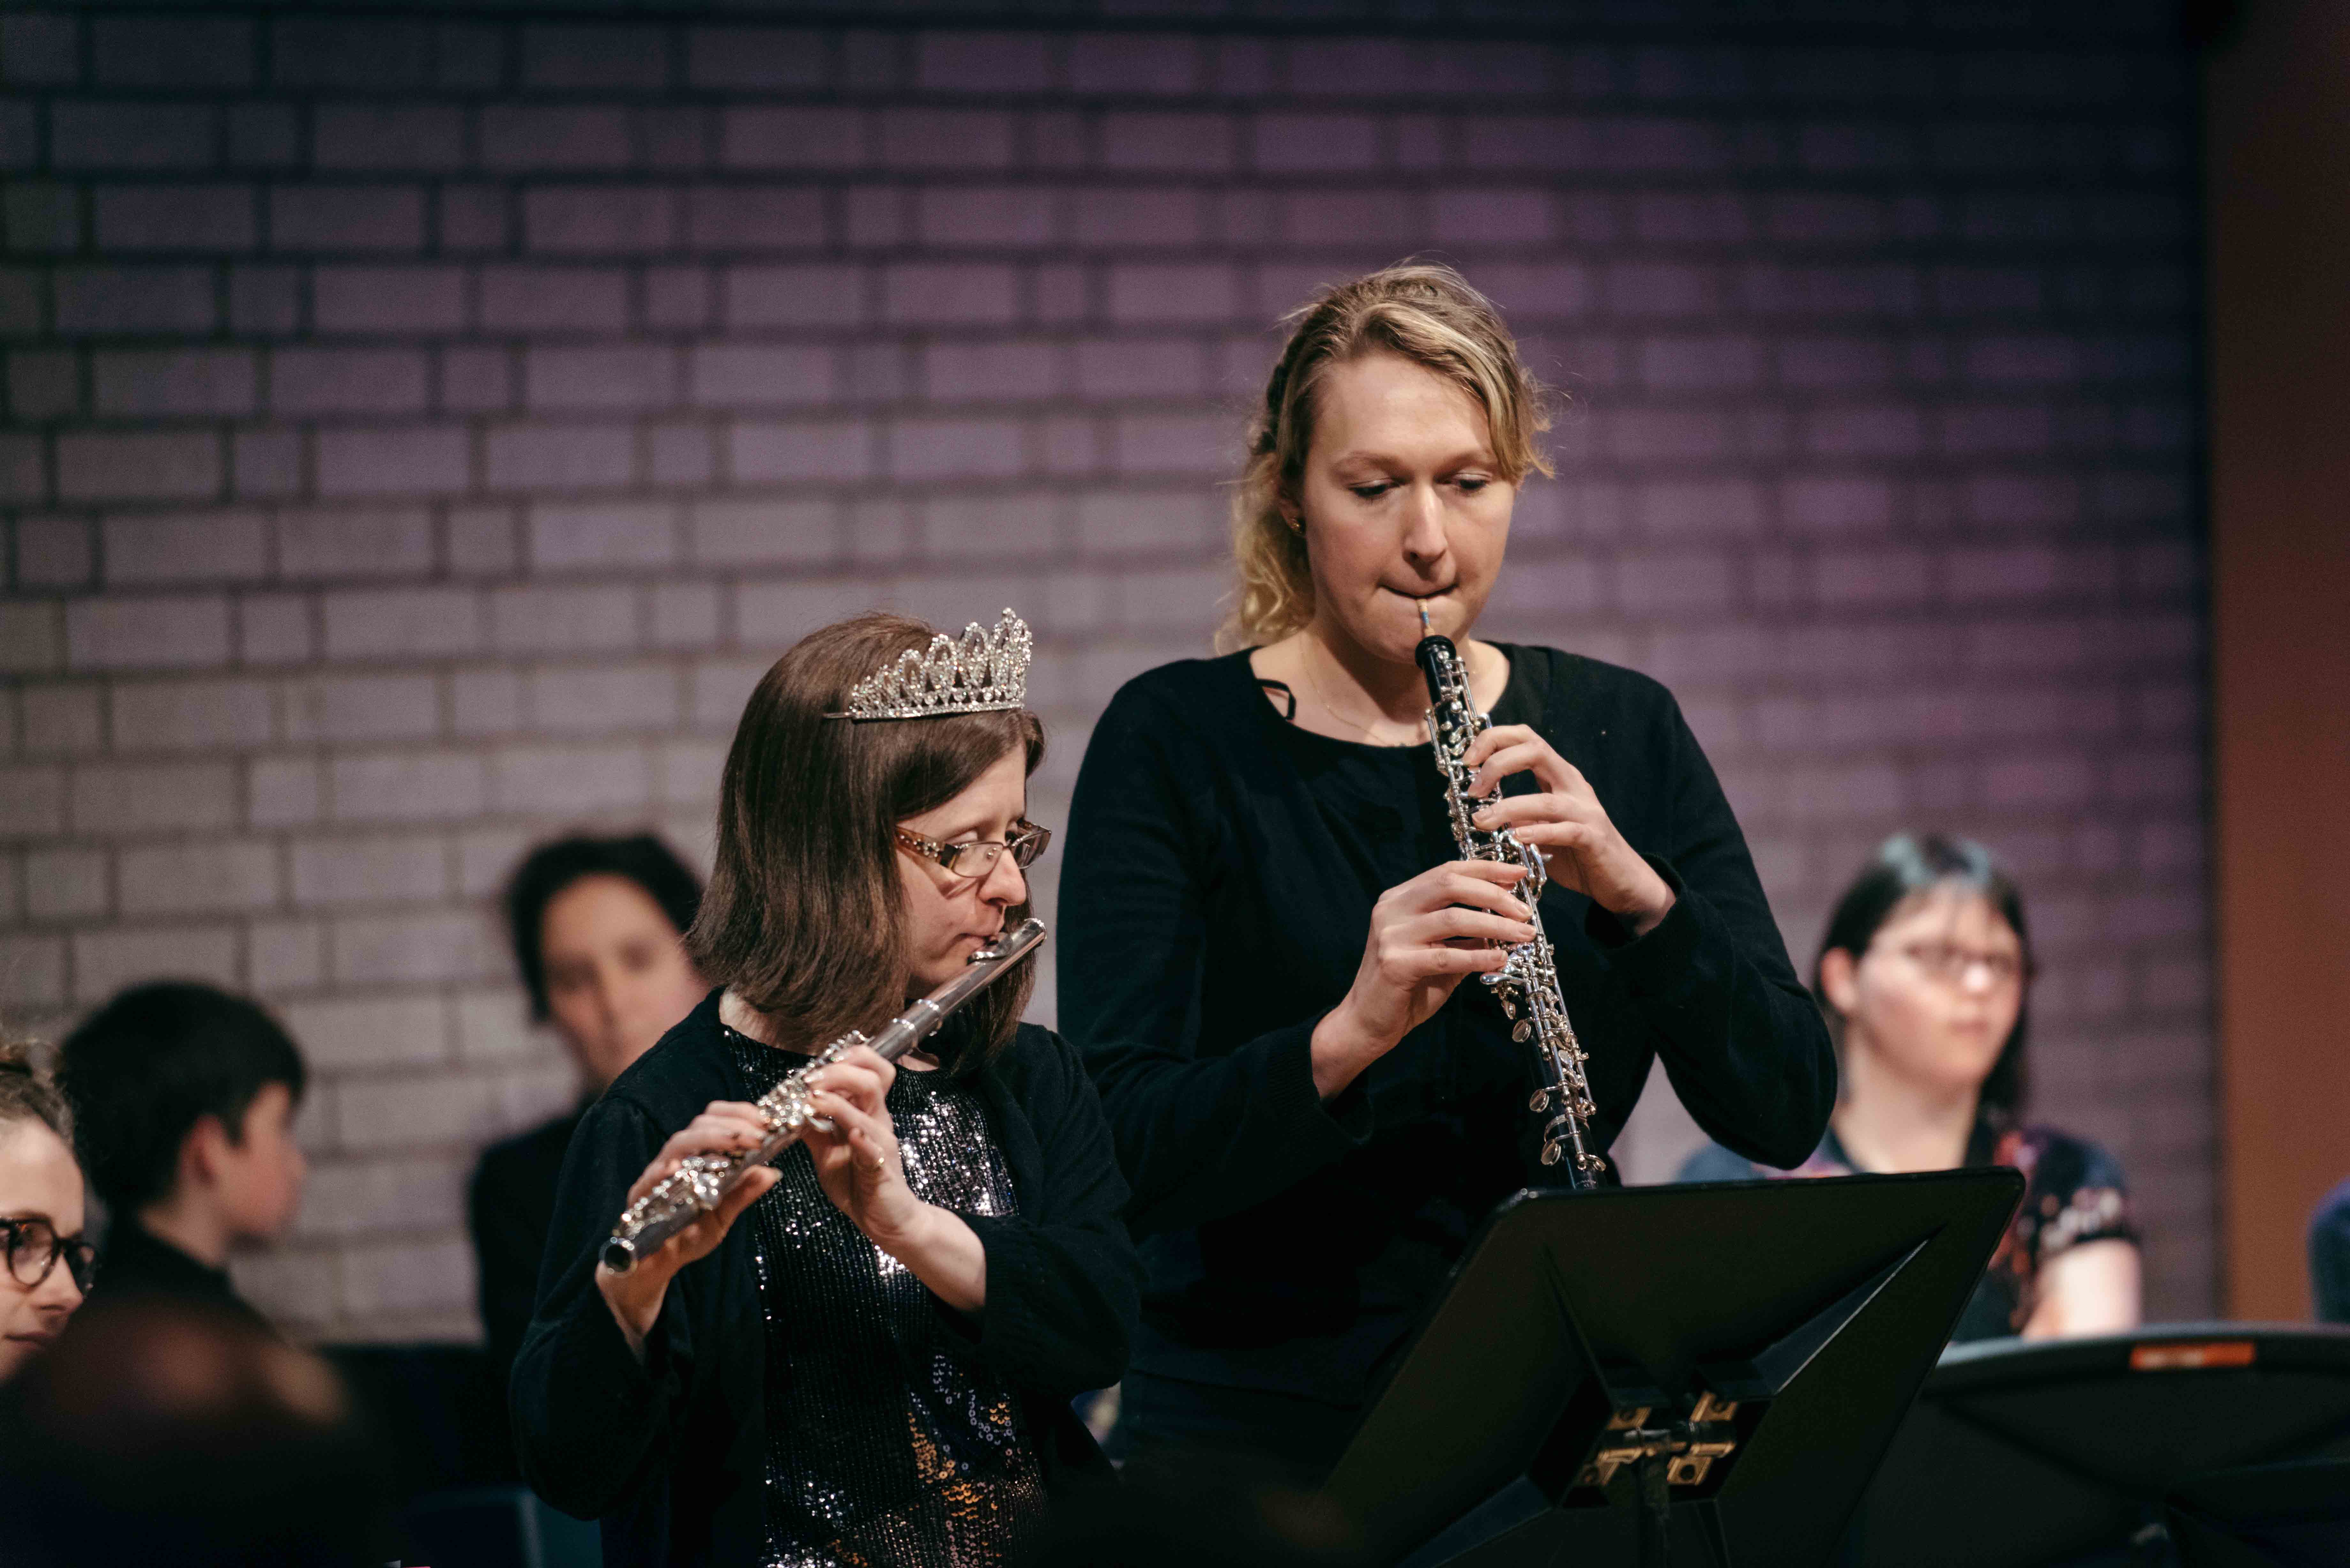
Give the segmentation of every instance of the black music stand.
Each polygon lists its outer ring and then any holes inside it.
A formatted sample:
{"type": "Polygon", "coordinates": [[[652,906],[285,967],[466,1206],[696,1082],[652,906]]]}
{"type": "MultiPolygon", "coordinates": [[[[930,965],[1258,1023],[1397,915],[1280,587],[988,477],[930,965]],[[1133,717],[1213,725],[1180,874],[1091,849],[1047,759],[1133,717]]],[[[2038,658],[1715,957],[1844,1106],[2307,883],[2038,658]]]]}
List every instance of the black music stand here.
{"type": "MultiPolygon", "coordinates": [[[[1868,1568],[1970,1568],[2170,1560],[2162,1541],[2166,1492],[2222,1470],[2296,1459],[2350,1459],[2350,1328],[2204,1324],[2155,1327],[2131,1334],[2054,1342],[1994,1341],[1952,1348],[1926,1385],[1856,1516],[1854,1560],[1868,1568]]],[[[2247,1510],[2282,1482],[2247,1481],[2247,1510]]]]}
{"type": "Polygon", "coordinates": [[[2350,1561],[2350,1459],[2294,1462],[2219,1471],[2174,1487],[2165,1500],[2165,1522],[2184,1568],[2337,1568],[2350,1561]]]}
{"type": "Polygon", "coordinates": [[[1635,1563],[1663,1568],[1816,1568],[1835,1552],[1849,1513],[1991,1257],[2024,1188],[2018,1172],[1986,1168],[1926,1174],[1517,1194],[1494,1210],[1326,1482],[1324,1491],[1357,1522],[1374,1560],[1432,1568],[1635,1563]]]}

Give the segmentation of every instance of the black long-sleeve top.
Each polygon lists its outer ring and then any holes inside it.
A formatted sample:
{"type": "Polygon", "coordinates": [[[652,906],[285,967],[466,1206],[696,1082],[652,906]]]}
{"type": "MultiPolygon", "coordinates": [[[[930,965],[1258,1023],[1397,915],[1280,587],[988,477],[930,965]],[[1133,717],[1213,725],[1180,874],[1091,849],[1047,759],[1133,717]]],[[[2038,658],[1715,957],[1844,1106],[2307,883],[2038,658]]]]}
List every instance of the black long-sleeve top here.
{"type": "MultiPolygon", "coordinates": [[[[558,1509],[602,1521],[606,1564],[750,1564],[765,1544],[764,1397],[766,1339],[748,1224],[738,1223],[712,1254],[678,1272],[639,1362],[593,1281],[597,1251],[622,1209],[627,1190],[668,1137],[714,1100],[751,1097],[722,1042],[715,992],[589,1108],[566,1158],[536,1313],[512,1374],[510,1399],[525,1479],[558,1509]]],[[[988,1106],[1020,1205],[1016,1216],[963,1215],[985,1249],[987,1301],[975,1321],[937,1303],[933,1352],[976,1358],[1015,1390],[1050,1489],[1108,1469],[1068,1405],[1075,1394],[1116,1382],[1124,1369],[1135,1315],[1139,1265],[1118,1214],[1128,1195],[1096,1098],[1072,1047],[1050,1031],[1027,1024],[972,1081],[988,1106]]]]}
{"type": "MultiPolygon", "coordinates": [[[[1342,1409],[1357,1407],[1489,1208],[1516,1188],[1566,1180],[1534,1162],[1534,1063],[1483,985],[1468,979],[1439,1012],[1326,1105],[1310,1078],[1310,1034],[1355,979],[1378,894],[1457,854],[1430,747],[1382,748],[1324,738],[1284,721],[1240,654],[1159,667],[1123,687],[1094,730],[1076,787],[1060,887],[1059,1017],[1098,1088],[1134,1195],[1128,1218],[1142,1242],[1147,1278],[1135,1375],[1301,1397],[1342,1409]]],[[[1835,1096],[1833,1054],[1819,1012],[1793,972],[1732,811],[1669,692],[1641,674],[1553,649],[1505,646],[1511,673],[1492,721],[1531,724],[1588,778],[1615,825],[1677,892],[1668,917],[1637,940],[1607,911],[1554,884],[1540,903],[1571,1019],[1588,1054],[1597,1145],[1609,1146],[1639,1096],[1655,1056],[1701,1127],[1724,1145],[1768,1162],[1800,1162],[1818,1142],[1835,1096]]],[[[1539,787],[1523,774],[1505,783],[1513,794],[1539,787]]]]}
{"type": "Polygon", "coordinates": [[[267,1319],[236,1293],[227,1270],[203,1262],[176,1245],[153,1235],[133,1215],[125,1215],[109,1229],[99,1258],[97,1282],[109,1301],[141,1295],[165,1296],[213,1304],[273,1335],[276,1332],[267,1319]]]}
{"type": "Polygon", "coordinates": [[[477,1271],[477,1297],[490,1362],[502,1386],[533,1314],[538,1273],[553,1217],[556,1188],[565,1155],[585,1111],[583,1106],[490,1147],[482,1154],[469,1188],[469,1218],[477,1271]]]}

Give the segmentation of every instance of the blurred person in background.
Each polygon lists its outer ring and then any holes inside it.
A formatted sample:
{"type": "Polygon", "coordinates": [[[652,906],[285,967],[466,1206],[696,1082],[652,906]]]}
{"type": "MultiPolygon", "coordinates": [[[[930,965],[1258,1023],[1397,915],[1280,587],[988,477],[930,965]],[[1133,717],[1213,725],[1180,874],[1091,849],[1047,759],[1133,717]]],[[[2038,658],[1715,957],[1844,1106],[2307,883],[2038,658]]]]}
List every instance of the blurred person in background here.
{"type": "Polygon", "coordinates": [[[57,1078],[72,1109],[76,1138],[89,1184],[109,1212],[99,1275],[109,1297],[150,1293],[204,1299],[264,1320],[235,1295],[226,1268],[233,1251],[281,1238],[294,1221],[307,1168],[292,1127],[306,1085],[305,1064],[293,1041],[267,1012],[248,1000],[195,982],[162,981],[135,986],[116,995],[68,1036],[60,1050],[57,1078]]]}
{"type": "Polygon", "coordinates": [[[83,1301],[91,1279],[93,1251],[84,1238],[84,1182],[72,1151],[65,1100],[48,1078],[36,1070],[25,1045],[0,1043],[0,1243],[5,1243],[5,1272],[0,1272],[0,1382],[12,1377],[56,1338],[83,1301]]]}
{"type": "Polygon", "coordinates": [[[494,1370],[501,1388],[529,1322],[564,1155],[588,1104],[698,1003],[708,990],[682,946],[702,894],[698,877],[667,845],[648,833],[615,837],[572,836],[541,845],[528,854],[512,875],[504,900],[512,949],[535,1021],[551,1024],[579,1071],[582,1096],[576,1108],[486,1149],[471,1181],[469,1210],[477,1265],[478,1300],[494,1370]]]}
{"type": "Polygon", "coordinates": [[[2327,1194],[2314,1211],[2309,1236],[2309,1246],[2314,1300],[2318,1322],[2350,1324],[2350,1180],[2345,1180],[2327,1194]]]}
{"type": "Polygon", "coordinates": [[[76,1317],[52,1348],[0,1393],[0,1562],[19,1568],[379,1568],[403,1550],[388,1521],[383,1478],[389,1468],[331,1369],[317,1356],[289,1345],[233,1303],[145,1292],[117,1299],[109,1292],[76,1317]]]}
{"type": "Polygon", "coordinates": [[[1697,1151],[1679,1172],[1683,1181],[1919,1171],[2005,1164],[2027,1176],[2025,1199],[1952,1336],[1958,1342],[2009,1335],[2043,1337],[2126,1332],[2140,1321],[2140,1258],[2120,1166],[2095,1143],[2022,1120],[2031,955],[2021,891],[1983,846],[1965,839],[1898,835],[1887,840],[1835,907],[1814,972],[1814,987],[1839,1044],[1841,1093],[1825,1137],[1810,1159],[1788,1171],[1760,1167],[1716,1145],[1697,1151]]]}

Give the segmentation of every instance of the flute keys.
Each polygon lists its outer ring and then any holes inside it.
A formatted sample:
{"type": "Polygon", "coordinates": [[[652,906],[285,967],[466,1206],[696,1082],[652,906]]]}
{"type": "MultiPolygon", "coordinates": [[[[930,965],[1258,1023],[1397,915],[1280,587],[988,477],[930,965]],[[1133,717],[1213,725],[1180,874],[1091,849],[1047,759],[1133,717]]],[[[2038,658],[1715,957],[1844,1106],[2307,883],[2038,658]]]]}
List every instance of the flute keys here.
{"type": "Polygon", "coordinates": [[[1511,1033],[1514,1043],[1523,1044],[1530,1039],[1533,1033],[1531,1022],[1524,1020],[1519,1020],[1511,1033]]]}

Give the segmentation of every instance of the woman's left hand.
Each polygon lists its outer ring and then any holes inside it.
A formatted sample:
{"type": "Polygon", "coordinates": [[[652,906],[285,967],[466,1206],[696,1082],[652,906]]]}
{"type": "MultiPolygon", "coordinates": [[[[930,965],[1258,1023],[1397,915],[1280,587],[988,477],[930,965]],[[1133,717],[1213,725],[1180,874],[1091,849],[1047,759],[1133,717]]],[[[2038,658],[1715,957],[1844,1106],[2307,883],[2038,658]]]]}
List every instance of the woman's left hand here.
{"type": "Polygon", "coordinates": [[[1510,828],[1519,841],[1542,851],[1551,880],[1589,897],[1639,936],[1655,928],[1676,901],[1671,888],[1618,832],[1586,777],[1530,726],[1503,724],[1483,731],[1469,746],[1464,758],[1475,770],[1471,794],[1483,794],[1510,775],[1530,771],[1541,786],[1540,792],[1496,799],[1471,819],[1480,829],[1510,828]]]}
{"type": "Polygon", "coordinates": [[[801,1138],[813,1158],[818,1180],[827,1198],[875,1244],[894,1254],[918,1233],[930,1210],[905,1182],[898,1138],[885,1101],[897,1069],[868,1046],[858,1046],[836,1064],[810,1075],[813,1111],[834,1125],[830,1132],[810,1126],[801,1138]]]}

